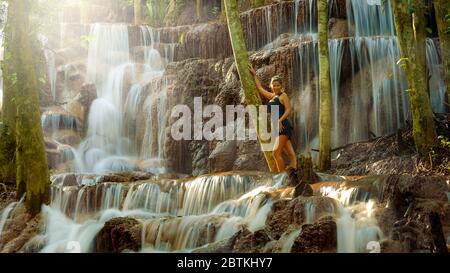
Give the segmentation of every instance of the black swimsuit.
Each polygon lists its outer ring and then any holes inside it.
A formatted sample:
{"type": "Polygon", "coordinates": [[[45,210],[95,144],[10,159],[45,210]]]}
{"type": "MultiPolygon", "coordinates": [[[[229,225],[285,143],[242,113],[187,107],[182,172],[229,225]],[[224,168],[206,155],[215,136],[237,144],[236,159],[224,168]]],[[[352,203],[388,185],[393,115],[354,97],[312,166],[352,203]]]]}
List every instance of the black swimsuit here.
{"type": "MultiPolygon", "coordinates": [[[[285,111],[285,107],[280,101],[279,96],[275,96],[273,99],[268,102],[268,111],[272,113],[272,106],[278,106],[279,112],[279,117],[277,118],[281,118],[284,115],[285,111]]],[[[286,119],[282,121],[282,124],[284,128],[279,130],[279,135],[285,135],[290,139],[291,139],[293,132],[293,127],[289,121],[290,120],[286,119]]],[[[272,116],[272,123],[275,128],[276,123],[277,124],[278,124],[278,120],[274,120],[275,116],[272,116]]]]}

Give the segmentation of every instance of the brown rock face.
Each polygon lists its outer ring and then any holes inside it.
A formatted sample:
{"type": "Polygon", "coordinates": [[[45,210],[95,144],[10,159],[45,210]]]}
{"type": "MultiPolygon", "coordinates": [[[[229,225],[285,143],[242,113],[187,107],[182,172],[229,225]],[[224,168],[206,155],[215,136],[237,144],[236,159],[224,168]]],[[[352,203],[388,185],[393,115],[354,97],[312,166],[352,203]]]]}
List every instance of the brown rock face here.
{"type": "Polygon", "coordinates": [[[12,253],[23,252],[24,247],[28,241],[39,233],[41,215],[38,215],[33,218],[30,214],[27,213],[25,206],[21,203],[10,212],[9,218],[6,222],[2,233],[0,237],[0,253],[12,253]]]}
{"type": "Polygon", "coordinates": [[[118,253],[122,252],[126,250],[137,251],[141,248],[141,225],[136,219],[130,218],[115,218],[105,223],[105,225],[96,237],[95,242],[96,248],[96,252],[105,253],[118,253]]]}
{"type": "Polygon", "coordinates": [[[288,230],[289,226],[292,225],[300,226],[305,223],[312,223],[321,218],[327,216],[334,215],[335,211],[335,200],[327,197],[313,196],[311,197],[299,197],[292,200],[281,200],[274,202],[272,209],[267,218],[266,223],[266,231],[270,237],[276,240],[280,239],[281,235],[288,230]]]}
{"type": "Polygon", "coordinates": [[[332,252],[336,252],[337,244],[337,227],[335,222],[332,217],[326,217],[323,219],[319,220],[319,222],[312,224],[306,224],[302,226],[302,230],[293,245],[291,252],[298,253],[298,252],[305,253],[332,252]]]}
{"type": "Polygon", "coordinates": [[[233,253],[262,253],[266,244],[270,241],[270,239],[267,234],[265,230],[259,230],[253,233],[245,229],[245,230],[238,232],[235,236],[235,243],[232,250],[233,253]]]}
{"type": "Polygon", "coordinates": [[[445,252],[446,228],[449,224],[446,209],[448,202],[446,194],[447,186],[445,177],[435,176],[397,176],[393,175],[388,177],[381,182],[380,192],[377,195],[381,206],[386,206],[387,208],[381,211],[378,216],[378,221],[384,233],[402,246],[402,250],[408,252],[445,252]]]}

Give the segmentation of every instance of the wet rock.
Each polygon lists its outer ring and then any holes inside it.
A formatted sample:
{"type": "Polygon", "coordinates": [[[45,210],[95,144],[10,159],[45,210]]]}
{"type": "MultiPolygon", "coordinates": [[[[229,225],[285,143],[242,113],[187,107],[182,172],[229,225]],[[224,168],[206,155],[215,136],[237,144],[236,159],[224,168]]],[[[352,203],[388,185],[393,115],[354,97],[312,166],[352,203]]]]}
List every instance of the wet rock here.
{"type": "Polygon", "coordinates": [[[259,144],[257,141],[238,141],[238,151],[237,157],[234,163],[233,170],[251,170],[268,171],[268,168],[259,144]]]}
{"type": "Polygon", "coordinates": [[[447,187],[444,177],[436,176],[411,176],[403,175],[401,176],[389,176],[384,180],[380,181],[382,186],[378,186],[379,192],[377,195],[383,209],[377,213],[377,217],[384,234],[393,240],[399,241],[403,248],[407,252],[438,252],[443,251],[446,239],[445,234],[445,227],[449,224],[446,222],[445,207],[448,202],[447,197],[445,192],[447,187]]]}
{"type": "Polygon", "coordinates": [[[270,240],[267,234],[264,230],[259,230],[253,233],[246,229],[238,232],[234,237],[235,242],[232,251],[234,253],[262,253],[265,246],[270,240]]]}
{"type": "Polygon", "coordinates": [[[217,242],[211,243],[195,249],[191,252],[194,253],[231,253],[232,251],[234,240],[231,238],[227,239],[225,239],[217,242]]]}
{"type": "Polygon", "coordinates": [[[177,7],[171,10],[166,17],[164,21],[166,26],[170,26],[187,25],[200,23],[219,18],[221,14],[221,0],[211,0],[209,1],[203,1],[201,8],[201,13],[197,15],[197,8],[196,4],[191,1],[181,2],[177,2],[177,7]]]}
{"type": "Polygon", "coordinates": [[[212,169],[213,172],[218,172],[227,171],[232,169],[235,159],[237,150],[236,141],[224,141],[218,143],[212,152],[209,156],[209,160],[211,161],[212,169]]]}
{"type": "Polygon", "coordinates": [[[330,39],[336,39],[340,38],[349,37],[348,23],[346,20],[338,19],[330,19],[329,24],[329,31],[330,39]]]}
{"type": "Polygon", "coordinates": [[[405,251],[401,242],[387,239],[389,240],[382,240],[380,243],[380,252],[383,253],[404,253],[405,251]]]}
{"type": "Polygon", "coordinates": [[[449,201],[446,194],[447,188],[447,178],[442,176],[432,176],[410,175],[392,175],[388,176],[384,176],[384,179],[378,180],[379,185],[374,188],[379,189],[375,194],[378,198],[380,202],[388,201],[389,200],[393,201],[401,199],[401,196],[409,196],[413,198],[431,199],[445,203],[449,201]]]}
{"type": "Polygon", "coordinates": [[[43,114],[41,120],[42,118],[42,127],[46,133],[52,133],[58,130],[68,129],[71,130],[78,131],[82,129],[82,125],[81,121],[76,114],[69,112],[64,109],[57,107],[51,107],[46,110],[43,114]]]}
{"type": "Polygon", "coordinates": [[[131,218],[115,218],[105,223],[104,227],[100,230],[99,234],[95,237],[95,244],[96,248],[95,252],[106,253],[119,253],[128,250],[135,251],[139,251],[141,247],[141,226],[140,222],[135,219],[131,218]]]}
{"type": "Polygon", "coordinates": [[[336,207],[337,205],[335,200],[327,197],[315,196],[310,197],[299,197],[292,200],[281,200],[274,202],[271,212],[268,215],[265,228],[269,236],[273,239],[278,240],[284,232],[285,233],[289,226],[293,224],[300,226],[305,223],[313,223],[322,217],[335,215],[337,210],[336,207]]]}
{"type": "Polygon", "coordinates": [[[45,247],[46,243],[46,236],[44,235],[37,235],[33,237],[28,241],[24,244],[20,251],[22,253],[37,253],[39,252],[45,247]]]}
{"type": "Polygon", "coordinates": [[[289,200],[278,200],[273,203],[271,211],[268,215],[266,222],[266,226],[265,228],[271,238],[278,240],[285,231],[288,228],[292,221],[292,210],[289,206],[290,202],[289,200]]]}
{"type": "Polygon", "coordinates": [[[69,186],[78,186],[77,178],[76,174],[72,173],[68,173],[66,174],[61,174],[55,175],[51,177],[52,185],[53,186],[60,186],[64,187],[69,186]]]}
{"type": "Polygon", "coordinates": [[[293,197],[295,198],[301,196],[308,197],[313,195],[313,190],[311,186],[302,181],[302,182],[299,183],[295,188],[293,197]]]}
{"type": "MultiPolygon", "coordinates": [[[[108,183],[106,182],[114,183],[118,183],[133,182],[147,180],[153,177],[153,173],[133,171],[135,172],[128,172],[112,173],[105,175],[100,175],[92,177],[96,182],[101,183],[108,183]]],[[[85,176],[83,179],[88,177],[89,176],[85,176]]]]}
{"type": "Polygon", "coordinates": [[[0,253],[12,253],[19,252],[22,247],[33,237],[38,234],[39,230],[41,215],[33,217],[27,212],[25,207],[23,203],[21,203],[12,210],[6,222],[2,233],[0,237],[0,253]]]}
{"type": "Polygon", "coordinates": [[[175,52],[175,60],[179,61],[192,58],[200,58],[204,59],[215,58],[224,58],[232,55],[232,50],[227,27],[226,25],[220,22],[214,22],[210,23],[204,24],[194,26],[182,36],[183,38],[181,42],[177,46],[175,52]]]}
{"type": "Polygon", "coordinates": [[[297,253],[301,253],[336,252],[337,246],[337,225],[332,217],[327,217],[320,219],[317,223],[311,224],[307,224],[303,225],[300,233],[293,245],[291,252],[297,253]]]}
{"type": "Polygon", "coordinates": [[[87,57],[87,50],[83,48],[78,46],[76,47],[68,47],[62,48],[58,50],[55,52],[56,56],[55,57],[55,66],[58,67],[65,64],[78,61],[84,57],[87,57]]]}
{"type": "Polygon", "coordinates": [[[48,165],[49,169],[56,169],[58,165],[62,162],[62,154],[57,150],[49,150],[47,149],[46,151],[47,155],[48,165]]]}

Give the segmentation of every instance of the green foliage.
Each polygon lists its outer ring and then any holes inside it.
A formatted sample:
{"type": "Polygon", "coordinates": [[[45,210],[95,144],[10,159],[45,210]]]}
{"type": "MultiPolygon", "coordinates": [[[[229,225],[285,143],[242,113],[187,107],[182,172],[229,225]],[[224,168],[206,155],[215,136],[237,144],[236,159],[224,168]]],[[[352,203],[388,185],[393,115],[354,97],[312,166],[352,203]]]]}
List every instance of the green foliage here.
{"type": "Polygon", "coordinates": [[[96,38],[96,37],[92,35],[84,35],[80,37],[81,39],[81,47],[85,49],[88,49],[89,48],[89,44],[97,39],[96,38]]]}
{"type": "Polygon", "coordinates": [[[447,14],[445,18],[447,23],[447,28],[446,33],[449,34],[450,32],[450,13],[448,14],[447,14]]]}
{"type": "Polygon", "coordinates": [[[147,0],[146,7],[147,5],[148,23],[151,25],[157,26],[162,25],[168,12],[169,6],[172,2],[169,0],[147,0]]]}
{"type": "Polygon", "coordinates": [[[212,13],[216,16],[218,16],[220,13],[221,12],[220,7],[216,6],[214,6],[212,10],[212,13]]]}
{"type": "Polygon", "coordinates": [[[450,140],[444,136],[443,135],[439,135],[441,136],[438,136],[438,141],[439,139],[440,144],[443,148],[448,149],[450,150],[450,140]]]}

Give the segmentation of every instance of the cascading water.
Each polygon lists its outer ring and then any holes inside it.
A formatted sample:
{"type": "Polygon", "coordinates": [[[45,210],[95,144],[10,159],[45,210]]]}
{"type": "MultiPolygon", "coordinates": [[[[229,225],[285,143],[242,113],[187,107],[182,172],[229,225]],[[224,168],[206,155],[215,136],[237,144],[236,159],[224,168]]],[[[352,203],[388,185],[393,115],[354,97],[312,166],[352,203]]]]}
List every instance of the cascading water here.
{"type": "Polygon", "coordinates": [[[330,56],[334,56],[330,60],[330,79],[331,83],[332,103],[333,101],[332,110],[333,114],[332,129],[332,138],[333,140],[332,145],[335,146],[340,145],[339,140],[343,138],[339,134],[339,129],[340,105],[338,105],[339,101],[339,93],[341,78],[341,72],[342,60],[343,56],[344,44],[343,40],[339,39],[333,39],[329,41],[329,52],[330,56]]]}
{"type": "Polygon", "coordinates": [[[108,220],[119,217],[133,217],[142,222],[142,252],[185,251],[227,238],[232,235],[245,225],[254,231],[263,228],[272,203],[267,193],[283,187],[285,183],[270,176],[260,177],[241,175],[205,176],[183,181],[176,181],[156,178],[154,182],[118,183],[95,183],[91,186],[81,186],[90,176],[78,175],[75,180],[77,185],[64,186],[65,175],[61,175],[53,178],[51,205],[44,208],[46,243],[40,252],[68,252],[67,245],[74,241],[80,244],[80,252],[93,252],[93,242],[96,235],[108,220]]]}
{"type": "MultiPolygon", "coordinates": [[[[138,112],[143,111],[140,107],[141,100],[145,99],[142,93],[143,89],[148,87],[152,80],[162,77],[165,65],[158,52],[153,48],[153,44],[159,40],[158,35],[151,28],[141,27],[141,39],[145,48],[144,63],[136,63],[131,60],[129,47],[128,26],[124,25],[95,24],[91,28],[91,36],[95,38],[89,47],[87,70],[87,78],[88,82],[94,83],[97,89],[97,99],[93,101],[89,111],[87,136],[80,145],[76,156],[77,170],[85,172],[101,172],[114,170],[119,171],[131,171],[137,169],[136,160],[141,156],[138,152],[138,140],[136,134],[132,131],[133,125],[136,121],[138,112]]],[[[158,132],[164,132],[166,93],[165,89],[153,88],[154,94],[148,95],[147,100],[159,96],[158,132]]],[[[159,158],[163,156],[164,135],[160,134],[156,138],[159,147],[158,152],[155,156],[159,158]]],[[[152,134],[142,142],[142,147],[154,146],[152,134]]],[[[152,127],[151,123],[146,122],[146,127],[152,127]]],[[[145,159],[148,154],[143,154],[145,159]]]]}
{"type": "Polygon", "coordinates": [[[44,51],[44,52],[47,63],[48,69],[47,74],[48,72],[48,79],[50,82],[50,89],[52,96],[52,97],[56,102],[56,84],[57,74],[56,65],[55,54],[52,50],[48,49],[44,51]]]}
{"type": "MultiPolygon", "coordinates": [[[[353,142],[364,140],[374,136],[392,133],[403,126],[405,120],[409,118],[409,104],[406,92],[407,87],[403,72],[397,63],[400,56],[395,35],[392,12],[388,1],[383,5],[371,5],[366,1],[346,0],[349,29],[354,31],[354,37],[334,39],[329,39],[329,50],[331,85],[332,101],[332,147],[338,147],[353,142]],[[344,106],[349,109],[345,111],[344,106]]],[[[296,116],[299,144],[303,152],[308,152],[317,147],[318,127],[315,115],[319,112],[318,79],[317,24],[315,1],[295,1],[295,10],[310,10],[305,14],[298,14],[301,18],[296,20],[296,32],[303,40],[312,38],[312,42],[299,44],[295,70],[299,74],[298,87],[300,92],[299,96],[301,111],[296,111],[296,116]]],[[[332,2],[330,6],[330,13],[337,8],[332,2]]]]}
{"type": "MultiPolygon", "coordinates": [[[[137,219],[141,227],[142,252],[167,251],[187,251],[229,238],[245,227],[254,232],[263,228],[276,195],[286,185],[274,177],[256,178],[244,175],[216,175],[185,179],[157,179],[145,181],[120,183],[103,182],[100,176],[77,173],[75,180],[66,184],[54,179],[50,206],[44,206],[45,236],[40,235],[46,243],[41,252],[70,252],[71,243],[79,243],[81,253],[94,251],[94,239],[107,221],[119,217],[131,217],[137,219]]],[[[130,53],[128,25],[95,24],[91,26],[91,34],[94,38],[89,47],[87,67],[87,82],[95,84],[98,97],[90,107],[87,135],[73,155],[81,172],[133,171],[137,169],[139,160],[163,160],[167,118],[168,82],[162,78],[165,66],[175,58],[176,42],[161,45],[159,32],[147,26],[140,26],[141,44],[144,48],[142,62],[135,61],[130,53]],[[144,116],[143,136],[139,136],[138,116],[144,116]],[[163,46],[164,60],[155,48],[156,44],[163,46]]],[[[371,133],[379,135],[391,132],[400,127],[409,114],[405,80],[396,62],[399,57],[390,8],[368,5],[366,1],[347,0],[348,20],[355,37],[329,40],[333,122],[333,146],[370,137],[371,133]],[[348,77],[343,69],[346,54],[350,56],[351,75],[350,90],[343,87],[343,80],[348,77]],[[350,114],[340,108],[350,99],[350,114]]],[[[317,43],[317,8],[315,0],[299,1],[294,2],[295,16],[295,28],[285,22],[280,4],[261,7],[262,28],[253,18],[246,17],[247,41],[250,49],[259,49],[275,40],[281,33],[292,31],[300,40],[296,67],[300,109],[296,114],[296,119],[300,146],[307,150],[317,147],[319,97],[317,43]]],[[[373,214],[373,201],[367,198],[354,202],[355,189],[323,188],[320,194],[339,200],[337,205],[331,204],[325,211],[336,219],[338,240],[337,252],[365,252],[368,242],[380,240],[383,236],[373,214]]],[[[55,129],[65,125],[71,129],[79,128],[78,121],[61,115],[47,115],[42,121],[44,127],[55,129]]],[[[304,224],[314,224],[321,216],[314,202],[306,201],[304,209],[304,224]]],[[[428,40],[427,45],[428,65],[432,76],[439,74],[433,69],[439,62],[436,46],[428,40]]],[[[301,228],[285,234],[286,240],[280,251],[290,252],[301,228]]],[[[4,211],[0,220],[0,231],[10,212],[11,206],[4,211]]],[[[50,81],[54,73],[52,56],[48,56],[50,81]]],[[[156,173],[157,169],[138,167],[156,173]]],[[[433,84],[442,84],[436,79],[433,84]]]]}
{"type": "MultiPolygon", "coordinates": [[[[152,180],[122,183],[102,182],[102,176],[78,174],[71,178],[66,175],[57,175],[52,178],[51,204],[43,208],[45,232],[32,239],[44,238],[40,248],[40,252],[70,252],[70,245],[77,244],[80,252],[91,252],[95,250],[95,238],[108,220],[120,217],[130,217],[138,220],[141,231],[141,252],[188,252],[206,245],[228,239],[238,232],[246,228],[255,232],[265,227],[267,218],[272,209],[272,204],[279,198],[291,199],[290,194],[284,195],[275,194],[286,189],[288,182],[286,174],[280,175],[260,174],[235,174],[213,175],[180,180],[156,177],[152,180]]],[[[320,186],[319,194],[327,197],[300,197],[304,211],[303,224],[313,224],[325,216],[333,216],[337,225],[337,252],[367,252],[367,243],[382,240],[383,235],[373,214],[374,203],[370,198],[370,194],[357,189],[343,187],[337,186],[320,186]]],[[[287,230],[283,237],[280,252],[290,252],[295,240],[301,232],[301,226],[287,230]]]]}
{"type": "Polygon", "coordinates": [[[387,36],[395,36],[395,27],[389,0],[382,5],[369,3],[369,1],[353,0],[347,0],[346,5],[349,25],[354,27],[356,37],[380,36],[378,35],[387,36]]]}
{"type": "Polygon", "coordinates": [[[446,87],[444,79],[442,63],[438,47],[433,39],[426,39],[426,49],[427,63],[429,78],[429,85],[431,104],[434,112],[441,113],[446,113],[446,87]]]}
{"type": "Polygon", "coordinates": [[[337,214],[338,216],[336,220],[337,228],[337,252],[342,253],[368,252],[369,243],[374,242],[378,242],[385,237],[384,236],[373,213],[375,202],[370,199],[370,194],[367,192],[359,193],[357,188],[333,187],[320,187],[320,192],[323,196],[327,196],[339,200],[337,207],[337,214]]]}

